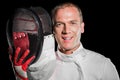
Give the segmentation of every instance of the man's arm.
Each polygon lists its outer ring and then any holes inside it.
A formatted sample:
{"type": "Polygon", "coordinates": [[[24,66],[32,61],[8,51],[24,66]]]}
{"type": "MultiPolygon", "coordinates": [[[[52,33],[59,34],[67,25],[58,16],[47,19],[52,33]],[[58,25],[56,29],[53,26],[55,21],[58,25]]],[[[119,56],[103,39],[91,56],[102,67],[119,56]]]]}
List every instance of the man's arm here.
{"type": "Polygon", "coordinates": [[[104,66],[103,77],[102,75],[102,80],[120,80],[119,77],[117,70],[115,66],[111,61],[110,59],[106,59],[104,66]]]}

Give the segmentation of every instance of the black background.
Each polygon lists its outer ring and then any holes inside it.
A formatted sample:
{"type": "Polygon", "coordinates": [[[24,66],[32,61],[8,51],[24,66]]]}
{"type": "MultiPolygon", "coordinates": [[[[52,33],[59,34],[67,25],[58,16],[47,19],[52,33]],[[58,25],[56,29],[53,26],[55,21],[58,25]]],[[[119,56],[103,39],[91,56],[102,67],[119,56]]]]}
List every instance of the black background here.
{"type": "Polygon", "coordinates": [[[12,69],[11,64],[8,57],[8,44],[7,42],[5,28],[6,30],[6,23],[8,19],[15,9],[19,7],[25,7],[36,6],[40,6],[44,8],[49,12],[47,13],[51,13],[52,8],[58,4],[63,2],[70,1],[80,6],[83,12],[83,16],[85,24],[85,32],[82,36],[81,42],[82,41],[84,47],[91,50],[98,52],[103,55],[110,58],[111,60],[115,65],[119,73],[120,71],[120,60],[119,55],[120,51],[119,42],[119,31],[120,33],[119,26],[120,28],[119,21],[119,6],[118,2],[114,0],[115,1],[95,0],[4,0],[4,2],[1,0],[0,3],[0,42],[0,64],[1,68],[0,73],[0,80],[14,80],[13,72],[12,69]]]}

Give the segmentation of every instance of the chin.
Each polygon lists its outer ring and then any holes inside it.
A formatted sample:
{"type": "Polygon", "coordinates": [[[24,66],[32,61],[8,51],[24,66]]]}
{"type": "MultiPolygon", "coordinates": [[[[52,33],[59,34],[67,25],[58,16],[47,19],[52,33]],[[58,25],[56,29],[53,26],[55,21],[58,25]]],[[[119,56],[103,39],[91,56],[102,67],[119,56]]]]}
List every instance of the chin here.
{"type": "Polygon", "coordinates": [[[69,46],[67,47],[62,48],[65,50],[71,50],[73,48],[69,46]]]}

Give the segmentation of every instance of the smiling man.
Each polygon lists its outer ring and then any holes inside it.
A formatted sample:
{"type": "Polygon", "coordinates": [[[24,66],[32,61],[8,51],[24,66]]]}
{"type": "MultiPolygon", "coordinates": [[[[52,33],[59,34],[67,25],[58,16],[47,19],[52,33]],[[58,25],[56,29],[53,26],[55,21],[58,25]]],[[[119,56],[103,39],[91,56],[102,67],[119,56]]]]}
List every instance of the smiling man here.
{"type": "MultiPolygon", "coordinates": [[[[26,57],[28,55],[33,54],[32,49],[28,48],[28,46],[32,43],[37,41],[28,42],[29,39],[30,41],[30,36],[26,34],[19,32],[21,33],[14,33],[13,35],[14,39],[13,39],[15,47],[15,53],[14,51],[15,56],[12,56],[13,58],[12,62],[17,76],[17,80],[119,80],[118,72],[117,71],[115,66],[111,61],[110,59],[94,51],[92,51],[83,47],[81,40],[80,41],[82,33],[84,33],[84,23],[81,9],[79,7],[72,3],[64,3],[55,7],[52,12],[53,32],[52,34],[52,26],[48,25],[51,21],[52,20],[48,21],[49,18],[43,10],[42,12],[40,7],[40,9],[35,8],[35,12],[37,9],[37,13],[43,13],[40,15],[44,15],[45,16],[36,17],[33,19],[37,21],[44,20],[40,22],[43,23],[42,26],[43,33],[45,33],[50,31],[49,35],[47,34],[43,36],[44,42],[42,47],[38,46],[37,50],[35,50],[33,45],[30,45],[33,47],[33,51],[38,52],[39,52],[40,56],[38,55],[34,55],[28,59],[24,63],[23,61],[26,57]],[[25,52],[22,53],[22,58],[21,56],[19,60],[18,58],[19,53],[20,55],[20,49],[16,47],[20,47],[25,49],[25,52]],[[57,51],[55,52],[54,36],[58,44],[57,51]],[[31,64],[32,60],[36,61],[35,62],[31,64]],[[21,42],[25,42],[23,46],[21,42]],[[42,50],[41,51],[41,52],[38,51],[42,50]],[[45,28],[45,32],[44,31],[45,28]]],[[[20,24],[26,32],[26,28],[27,28],[28,33],[35,30],[39,30],[36,32],[40,33],[39,29],[35,28],[35,27],[38,23],[35,24],[27,22],[29,24],[22,25],[21,21],[20,17],[20,24]]],[[[40,43],[43,40],[39,36],[38,39],[40,43]]],[[[39,14],[36,14],[36,16],[39,16],[39,14]]],[[[19,26],[15,26],[15,27],[19,27],[19,26]]],[[[28,16],[30,16],[29,13],[28,16]]],[[[40,26],[41,25],[37,26],[40,27],[40,26]]]]}
{"type": "Polygon", "coordinates": [[[54,30],[53,32],[55,37],[58,44],[58,49],[56,53],[57,57],[57,59],[55,71],[52,77],[52,80],[119,80],[118,72],[117,71],[114,65],[109,58],[107,58],[104,56],[94,51],[89,50],[84,48],[80,40],[82,32],[83,34],[84,32],[84,25],[82,13],[81,9],[76,5],[72,3],[64,3],[57,6],[53,9],[52,15],[52,19],[54,26],[54,30]]]}
{"type": "Polygon", "coordinates": [[[57,11],[55,15],[55,24],[54,29],[55,37],[57,41],[58,42],[60,47],[59,47],[62,52],[63,50],[63,53],[68,54],[70,54],[80,46],[80,43],[81,33],[85,32],[84,31],[84,23],[81,18],[81,13],[78,12],[77,8],[73,7],[65,7],[67,8],[62,8],[57,11]]]}

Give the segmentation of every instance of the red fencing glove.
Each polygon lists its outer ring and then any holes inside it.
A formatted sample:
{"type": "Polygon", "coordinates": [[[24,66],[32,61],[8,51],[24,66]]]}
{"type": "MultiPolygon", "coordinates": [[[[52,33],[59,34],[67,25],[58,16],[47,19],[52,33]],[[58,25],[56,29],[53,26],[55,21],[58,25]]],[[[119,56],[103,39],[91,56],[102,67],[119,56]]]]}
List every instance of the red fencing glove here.
{"type": "Polygon", "coordinates": [[[18,59],[18,55],[19,55],[21,49],[18,47],[15,51],[15,55],[16,56],[12,57],[10,54],[10,58],[12,59],[13,57],[13,61],[11,60],[11,62],[12,62],[15,73],[17,79],[24,80],[28,80],[27,75],[27,69],[32,60],[36,57],[34,56],[33,56],[28,59],[24,62],[23,62],[29,53],[31,51],[27,50],[26,50],[22,56],[18,59]]]}

